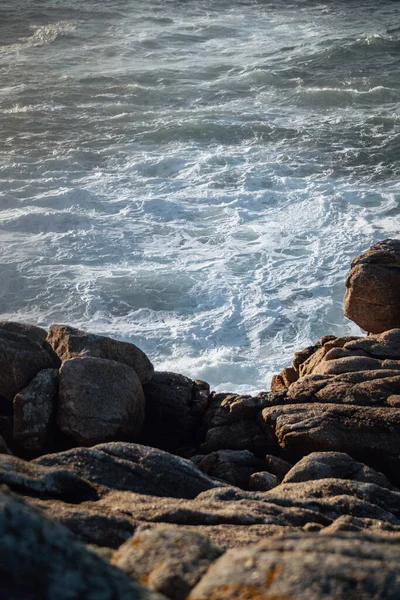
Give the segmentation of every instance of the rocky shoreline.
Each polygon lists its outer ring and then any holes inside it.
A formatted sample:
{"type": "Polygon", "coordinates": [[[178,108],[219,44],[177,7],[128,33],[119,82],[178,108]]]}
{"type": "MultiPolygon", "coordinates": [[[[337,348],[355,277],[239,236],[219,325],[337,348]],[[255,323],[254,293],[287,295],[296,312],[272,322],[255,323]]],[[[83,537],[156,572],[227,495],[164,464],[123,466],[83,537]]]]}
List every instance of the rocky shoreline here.
{"type": "Polygon", "coordinates": [[[30,324],[0,322],[0,599],[142,599],[203,600],[230,599],[398,599],[400,595],[400,302],[400,241],[384,240],[354,260],[346,284],[345,313],[371,333],[360,337],[327,336],[295,354],[292,365],[274,377],[270,391],[255,397],[212,393],[207,383],[174,373],[156,372],[148,357],[136,346],[62,325],[53,325],[46,331],[30,324]]]}

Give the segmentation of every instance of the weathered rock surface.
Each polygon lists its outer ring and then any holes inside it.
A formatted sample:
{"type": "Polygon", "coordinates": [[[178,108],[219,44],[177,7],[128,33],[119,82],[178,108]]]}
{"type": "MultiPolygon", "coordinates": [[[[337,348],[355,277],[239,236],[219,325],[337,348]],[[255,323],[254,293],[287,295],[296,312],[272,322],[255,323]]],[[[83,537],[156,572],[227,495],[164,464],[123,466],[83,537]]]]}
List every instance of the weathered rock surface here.
{"type": "Polygon", "coordinates": [[[42,346],[45,341],[47,336],[47,331],[40,327],[30,324],[18,322],[10,321],[0,321],[0,331],[4,331],[18,334],[27,336],[28,338],[42,346]]]}
{"type": "Polygon", "coordinates": [[[267,540],[256,545],[230,550],[214,563],[190,595],[190,600],[220,600],[236,598],[249,598],[271,600],[295,598],[301,600],[341,599],[364,600],[382,598],[389,600],[396,600],[400,595],[400,537],[393,539],[371,536],[309,533],[301,536],[294,534],[267,540]]]}
{"type": "Polygon", "coordinates": [[[72,534],[59,524],[50,521],[6,491],[0,491],[0,560],[1,566],[0,589],[0,597],[9,600],[136,600],[161,600],[163,597],[133,582],[121,571],[108,564],[77,541],[72,534]]]}
{"type": "Polygon", "coordinates": [[[279,481],[278,477],[267,471],[260,472],[256,472],[251,475],[249,479],[248,485],[248,489],[252,491],[268,491],[278,485],[279,481]]]}
{"type": "Polygon", "coordinates": [[[48,437],[55,418],[55,411],[58,394],[58,371],[55,369],[46,369],[39,372],[25,389],[20,392],[14,397],[13,404],[14,417],[13,426],[13,438],[19,445],[28,450],[38,451],[43,447],[48,437]]]}
{"type": "Polygon", "coordinates": [[[345,282],[346,290],[344,301],[344,312],[347,317],[356,323],[364,330],[371,333],[379,333],[396,328],[400,328],[400,240],[387,239],[374,245],[357,257],[352,260],[350,272],[345,282]]]}
{"type": "Polygon", "coordinates": [[[163,526],[156,529],[141,529],[114,554],[111,562],[127,573],[134,580],[147,586],[151,589],[160,592],[172,600],[184,600],[191,590],[205,573],[210,565],[220,556],[221,551],[211,544],[206,537],[189,529],[163,526]]]}
{"type": "Polygon", "coordinates": [[[250,476],[254,473],[263,469],[265,465],[263,461],[247,450],[221,450],[205,455],[201,455],[190,458],[198,467],[203,472],[215,478],[220,479],[234,486],[247,489],[250,476]]]}
{"type": "Polygon", "coordinates": [[[49,496],[55,498],[61,498],[68,502],[79,502],[92,499],[97,498],[97,493],[95,488],[89,482],[70,471],[61,467],[59,468],[54,468],[42,466],[33,462],[28,462],[14,456],[4,454],[0,454],[0,484],[6,484],[15,491],[28,495],[32,495],[49,496]]]}
{"type": "Polygon", "coordinates": [[[207,383],[198,380],[194,381],[182,375],[168,372],[156,372],[150,382],[144,386],[144,391],[146,403],[146,416],[141,440],[144,444],[161,448],[170,451],[177,450],[180,446],[193,445],[196,429],[207,408],[210,389],[207,383]]]}
{"type": "Polygon", "coordinates": [[[142,388],[139,378],[132,368],[119,362],[85,356],[65,360],[60,370],[59,399],[57,415],[57,424],[63,432],[72,438],[77,445],[89,445],[116,439],[124,439],[133,440],[137,438],[141,430],[144,419],[144,397],[142,388]]]}
{"type": "Polygon", "coordinates": [[[331,478],[345,479],[364,482],[374,483],[380,486],[390,489],[393,487],[387,477],[362,463],[356,461],[347,454],[339,452],[314,452],[300,460],[286,475],[282,483],[290,483],[331,478]]]}
{"type": "Polygon", "coordinates": [[[263,416],[266,426],[266,434],[277,440],[280,446],[299,458],[311,452],[320,451],[329,451],[346,452],[355,458],[374,466],[379,464],[384,472],[396,485],[400,481],[397,472],[399,465],[400,431],[400,408],[376,408],[334,404],[324,404],[316,403],[281,406],[264,409],[263,416]]]}
{"type": "Polygon", "coordinates": [[[65,361],[78,356],[87,356],[115,361],[126,365],[134,369],[142,384],[148,383],[152,378],[154,371],[153,366],[145,353],[133,344],[112,339],[108,337],[91,334],[69,326],[63,325],[52,325],[49,329],[47,340],[62,361],[65,361]]]}
{"type": "Polygon", "coordinates": [[[242,396],[231,394],[216,394],[211,397],[208,409],[204,417],[199,436],[204,438],[199,445],[198,449],[200,454],[208,454],[214,451],[227,449],[240,450],[248,450],[257,455],[262,455],[272,449],[265,435],[261,414],[263,408],[280,403],[284,396],[278,393],[265,393],[256,397],[242,396]]]}
{"type": "Polygon", "coordinates": [[[11,401],[18,392],[25,388],[37,373],[42,370],[54,367],[52,359],[43,347],[25,335],[23,335],[9,331],[0,328],[0,395],[11,401]]]}
{"type": "Polygon", "coordinates": [[[136,444],[117,442],[118,443],[101,444],[91,448],[77,448],[64,452],[44,456],[32,462],[42,465],[49,466],[59,465],[94,483],[109,489],[126,490],[142,494],[187,498],[193,498],[205,490],[215,487],[223,486],[223,482],[218,482],[204,474],[190,461],[160,450],[136,444]]]}

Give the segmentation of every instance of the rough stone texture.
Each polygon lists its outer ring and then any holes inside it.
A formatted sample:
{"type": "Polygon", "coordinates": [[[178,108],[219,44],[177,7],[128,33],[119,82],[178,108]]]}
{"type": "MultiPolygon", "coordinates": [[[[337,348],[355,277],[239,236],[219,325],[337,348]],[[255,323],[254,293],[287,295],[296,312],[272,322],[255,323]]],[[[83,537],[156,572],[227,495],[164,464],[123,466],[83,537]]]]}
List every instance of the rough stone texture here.
{"type": "Polygon", "coordinates": [[[224,485],[214,480],[204,474],[190,461],[157,449],[135,444],[117,442],[115,443],[101,444],[92,448],[77,448],[67,451],[41,457],[32,462],[48,466],[59,465],[74,472],[88,480],[106,488],[129,491],[157,496],[164,496],[188,498],[193,498],[205,490],[224,485]]]}
{"type": "Polygon", "coordinates": [[[347,317],[356,323],[364,330],[371,333],[380,333],[391,329],[400,327],[400,240],[386,239],[374,245],[357,257],[352,260],[350,272],[345,282],[346,290],[344,301],[344,312],[347,317]]]}
{"type": "Polygon", "coordinates": [[[34,325],[25,323],[10,321],[0,321],[0,331],[5,331],[18,334],[27,336],[29,338],[33,341],[38,343],[42,346],[46,339],[47,335],[47,331],[44,329],[34,325]]]}
{"type": "Polygon", "coordinates": [[[360,462],[356,461],[347,454],[339,452],[314,452],[300,460],[286,475],[282,483],[289,483],[315,480],[331,478],[347,479],[355,481],[374,483],[382,487],[392,489],[393,487],[387,478],[382,474],[360,462]]]}
{"type": "Polygon", "coordinates": [[[15,396],[13,402],[14,415],[13,430],[13,438],[19,445],[28,450],[38,451],[43,447],[47,439],[54,420],[56,403],[58,394],[58,371],[55,369],[46,369],[39,372],[30,383],[27,387],[15,396]]]}
{"type": "Polygon", "coordinates": [[[88,357],[80,357],[67,360],[63,363],[60,372],[59,399],[57,418],[57,423],[62,431],[73,439],[76,444],[89,446],[101,442],[117,439],[136,440],[139,434],[144,420],[144,396],[140,381],[134,370],[126,365],[115,361],[88,357]]]}
{"type": "Polygon", "coordinates": [[[0,395],[11,401],[18,392],[25,388],[37,373],[41,370],[54,367],[54,364],[49,354],[44,350],[42,346],[25,335],[20,334],[0,329],[0,395]]]}
{"type": "Polygon", "coordinates": [[[189,529],[165,526],[155,529],[143,529],[138,532],[114,553],[111,562],[127,573],[134,580],[147,586],[151,589],[157,591],[174,600],[185,600],[190,591],[205,573],[211,563],[219,557],[221,552],[209,542],[207,538],[189,529]]]}
{"type": "Polygon", "coordinates": [[[396,600],[400,595],[400,536],[391,540],[384,537],[346,534],[327,534],[309,533],[301,536],[294,534],[280,538],[270,539],[255,545],[229,551],[216,561],[189,596],[190,600],[229,600],[233,598],[261,600],[317,600],[326,599],[373,600],[380,598],[387,600],[396,600]]]}
{"type": "Polygon", "coordinates": [[[365,354],[374,358],[385,360],[389,359],[394,360],[400,360],[400,329],[394,329],[375,335],[371,335],[348,342],[345,346],[345,349],[351,352],[364,352],[365,354]]]}
{"type": "Polygon", "coordinates": [[[145,353],[133,344],[116,340],[111,338],[88,333],[72,327],[64,325],[52,325],[49,329],[47,340],[59,357],[63,361],[79,356],[87,356],[116,361],[124,364],[134,369],[138,376],[142,384],[148,383],[152,378],[154,371],[153,366],[145,353]]]}
{"type": "Polygon", "coordinates": [[[400,462],[399,456],[400,440],[400,408],[376,408],[345,405],[316,403],[282,406],[264,409],[263,416],[266,426],[266,433],[268,437],[276,438],[280,446],[299,457],[314,451],[332,451],[345,452],[373,466],[378,466],[395,484],[399,482],[398,469],[400,462]]]}
{"type": "Polygon", "coordinates": [[[267,454],[265,457],[265,462],[266,470],[270,473],[276,475],[280,482],[290,470],[293,465],[282,459],[276,456],[267,454]]]}
{"type": "Polygon", "coordinates": [[[97,493],[95,487],[88,482],[69,470],[62,468],[54,468],[42,466],[33,462],[28,462],[14,456],[4,454],[0,454],[0,484],[5,484],[14,490],[29,495],[35,495],[48,496],[56,498],[61,498],[66,501],[77,502],[97,498],[97,493]]]}
{"type": "Polygon", "coordinates": [[[250,477],[248,484],[248,489],[254,491],[268,491],[278,485],[279,481],[278,477],[266,471],[253,473],[250,477]]]}
{"type": "Polygon", "coordinates": [[[221,449],[248,450],[258,455],[262,455],[273,449],[266,438],[262,423],[261,412],[263,408],[280,403],[283,397],[281,393],[265,393],[256,397],[242,396],[231,394],[218,394],[212,395],[199,433],[201,438],[198,450],[200,454],[207,454],[221,449]]]}
{"type": "Polygon", "coordinates": [[[398,370],[383,369],[379,370],[347,373],[339,375],[310,375],[299,380],[291,386],[287,393],[286,403],[310,403],[314,402],[334,404],[349,404],[363,406],[386,406],[389,397],[400,393],[400,374],[398,370]]]}
{"type": "MultiPolygon", "coordinates": [[[[269,491],[257,492],[244,491],[230,486],[208,489],[191,499],[179,498],[181,479],[177,477],[176,498],[146,495],[124,491],[100,489],[101,499],[83,501],[77,506],[64,502],[61,496],[35,498],[27,485],[25,494],[30,494],[29,501],[77,533],[86,541],[102,546],[106,545],[116,547],[128,538],[141,524],[156,527],[167,524],[195,528],[221,547],[231,547],[245,544],[279,532],[324,530],[339,531],[365,531],[383,533],[400,532],[400,493],[379,474],[340,455],[333,462],[331,454],[325,462],[316,454],[304,463],[300,462],[297,472],[299,478],[308,476],[310,463],[316,465],[316,475],[325,478],[279,484],[269,491]],[[372,480],[344,479],[354,467],[353,476],[372,480]],[[327,477],[331,473],[336,473],[339,477],[327,477]]],[[[97,464],[86,457],[93,450],[83,449],[84,455],[75,456],[75,469],[84,476],[83,470],[87,470],[87,476],[103,481],[110,476],[106,460],[97,464]]],[[[153,489],[158,495],[163,481],[157,469],[147,477],[153,481],[147,485],[147,490],[153,489]]],[[[121,479],[120,488],[127,487],[127,476],[119,464],[114,463],[115,479],[121,479]]],[[[63,468],[71,467],[68,454],[74,452],[60,453],[58,462],[63,468]]],[[[170,482],[177,472],[171,467],[170,482]]],[[[295,467],[292,475],[296,477],[295,467]]],[[[36,461],[29,464],[34,466],[36,461]]]]}
{"type": "Polygon", "coordinates": [[[145,445],[159,447],[166,450],[173,451],[182,446],[192,445],[197,427],[208,405],[209,387],[207,383],[198,380],[194,381],[182,375],[168,372],[156,372],[150,382],[143,387],[146,401],[146,416],[141,439],[145,445]]]}
{"type": "Polygon", "coordinates": [[[8,492],[0,491],[0,536],[1,540],[0,553],[1,574],[0,581],[0,597],[9,600],[161,600],[163,597],[133,582],[123,573],[88,550],[80,543],[62,526],[47,519],[8,492]]]}
{"type": "Polygon", "coordinates": [[[203,472],[213,477],[224,481],[234,486],[247,489],[250,476],[254,473],[264,468],[264,462],[253,454],[247,450],[237,451],[239,450],[220,450],[206,455],[200,455],[191,459],[198,467],[203,472]]]}

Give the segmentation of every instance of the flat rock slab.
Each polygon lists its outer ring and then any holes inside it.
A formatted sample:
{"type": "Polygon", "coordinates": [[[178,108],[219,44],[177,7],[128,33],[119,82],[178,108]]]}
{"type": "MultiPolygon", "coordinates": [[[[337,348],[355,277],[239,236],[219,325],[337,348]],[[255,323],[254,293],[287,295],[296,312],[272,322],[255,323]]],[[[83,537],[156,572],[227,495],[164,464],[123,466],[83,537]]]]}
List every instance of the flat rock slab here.
{"type": "Polygon", "coordinates": [[[119,442],[106,444],[101,444],[92,448],[77,448],[64,452],[44,456],[33,462],[48,466],[61,466],[100,486],[111,489],[131,491],[142,494],[183,498],[193,498],[203,491],[225,485],[205,475],[190,461],[170,454],[164,451],[136,444],[119,442]]]}
{"type": "Polygon", "coordinates": [[[57,416],[57,423],[63,433],[69,436],[74,441],[74,445],[90,446],[98,443],[120,439],[136,440],[141,430],[144,420],[144,406],[145,402],[142,386],[136,373],[131,367],[115,361],[88,357],[84,356],[64,361],[60,370],[59,387],[59,396],[57,416]]]}
{"type": "Polygon", "coordinates": [[[63,502],[59,499],[29,498],[30,502],[43,508],[51,516],[70,528],[88,542],[116,547],[128,538],[137,527],[144,524],[158,527],[166,524],[187,527],[206,534],[219,546],[230,547],[250,542],[272,533],[292,531],[326,530],[347,531],[400,532],[400,492],[373,483],[335,478],[280,484],[268,492],[247,492],[234,487],[214,488],[204,492],[193,499],[149,496],[125,491],[111,491],[104,493],[99,500],[88,500],[76,506],[63,502]]]}
{"type": "Polygon", "coordinates": [[[49,329],[47,340],[62,361],[65,361],[78,356],[87,356],[120,362],[134,369],[142,384],[148,383],[152,378],[154,371],[153,366],[145,353],[133,344],[126,342],[120,341],[107,337],[93,334],[65,325],[52,325],[49,329]]]}
{"type": "Polygon", "coordinates": [[[350,600],[374,600],[378,599],[395,600],[400,596],[400,536],[392,539],[381,537],[339,534],[322,535],[311,533],[300,535],[289,535],[241,548],[230,550],[214,563],[189,596],[190,600],[230,600],[234,598],[262,600],[323,600],[334,600],[346,598],[350,600]]]}
{"type": "Polygon", "coordinates": [[[14,496],[4,491],[0,491],[0,562],[1,566],[0,597],[9,600],[100,600],[162,600],[163,596],[155,593],[133,582],[121,571],[110,565],[79,543],[73,535],[60,525],[49,520],[14,496]]]}
{"type": "Polygon", "coordinates": [[[80,502],[84,500],[97,498],[97,493],[94,486],[74,473],[62,467],[58,468],[54,467],[47,467],[31,462],[25,461],[19,458],[5,454],[0,454],[0,484],[5,484],[14,490],[28,495],[61,498],[66,501],[73,502],[80,502]]]}
{"type": "Polygon", "coordinates": [[[160,592],[172,600],[185,600],[190,591],[205,573],[212,562],[216,560],[222,553],[204,536],[191,529],[179,527],[164,527],[153,529],[140,528],[133,537],[123,544],[113,556],[111,562],[127,573],[134,580],[142,583],[151,589],[160,592]]]}
{"type": "Polygon", "coordinates": [[[272,407],[263,410],[263,416],[267,435],[277,440],[280,446],[298,457],[317,451],[335,451],[348,453],[353,457],[381,470],[396,484],[399,478],[397,474],[400,443],[400,409],[387,407],[383,408],[376,408],[345,405],[314,403],[272,407]]]}

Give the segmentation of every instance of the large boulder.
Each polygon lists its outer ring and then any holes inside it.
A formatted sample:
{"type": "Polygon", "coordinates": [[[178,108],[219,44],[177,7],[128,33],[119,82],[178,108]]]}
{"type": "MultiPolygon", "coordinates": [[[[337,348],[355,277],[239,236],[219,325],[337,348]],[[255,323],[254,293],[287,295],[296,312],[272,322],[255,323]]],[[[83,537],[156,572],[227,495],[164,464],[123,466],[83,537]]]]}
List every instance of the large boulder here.
{"type": "Polygon", "coordinates": [[[0,560],[1,566],[0,589],[0,597],[10,600],[162,600],[163,597],[133,582],[120,570],[108,564],[95,554],[89,551],[68,531],[62,526],[49,520],[14,496],[4,491],[0,491],[0,560]]]}
{"type": "Polygon", "coordinates": [[[355,534],[328,534],[310,533],[301,535],[295,534],[269,539],[255,545],[229,550],[211,566],[207,573],[191,593],[190,600],[230,600],[234,598],[319,600],[333,600],[346,598],[350,600],[373,600],[377,599],[396,600],[400,595],[400,536],[393,538],[355,534]]]}
{"type": "Polygon", "coordinates": [[[344,301],[344,312],[347,317],[356,323],[364,330],[371,333],[378,333],[400,327],[400,240],[394,239],[386,239],[374,245],[357,257],[351,263],[351,270],[345,282],[346,290],[344,301]]]}
{"type": "Polygon", "coordinates": [[[192,445],[196,429],[207,408],[210,389],[208,383],[197,380],[193,381],[182,375],[169,372],[156,372],[150,382],[143,387],[146,401],[146,415],[141,440],[146,445],[162,448],[169,451],[174,451],[183,446],[192,445]]]}
{"type": "Polygon", "coordinates": [[[153,366],[145,353],[133,344],[98,335],[88,333],[84,331],[65,325],[52,325],[49,329],[47,340],[62,361],[65,361],[75,357],[80,357],[84,356],[89,357],[100,358],[119,362],[128,366],[135,370],[142,384],[148,383],[152,378],[154,371],[153,366]]]}
{"type": "Polygon", "coordinates": [[[58,371],[55,369],[46,369],[39,372],[25,389],[20,392],[14,397],[13,404],[14,409],[13,436],[14,441],[27,450],[38,451],[43,447],[48,438],[55,415],[55,410],[58,391],[58,371]]]}
{"type": "Polygon", "coordinates": [[[147,586],[151,589],[163,594],[172,600],[185,600],[191,590],[205,573],[212,562],[220,556],[221,552],[209,542],[207,538],[197,532],[180,527],[173,527],[163,526],[156,529],[141,529],[114,553],[111,562],[127,573],[134,580],[147,586]]]}
{"type": "Polygon", "coordinates": [[[28,385],[38,372],[44,369],[52,368],[55,366],[53,360],[49,354],[39,343],[24,335],[0,328],[0,395],[12,402],[15,395],[28,385]]]}
{"type": "Polygon", "coordinates": [[[58,465],[74,472],[88,480],[103,487],[118,490],[126,490],[142,494],[148,494],[156,496],[166,496],[184,498],[193,498],[200,493],[211,488],[223,486],[224,484],[216,481],[204,474],[190,461],[157,449],[131,443],[115,442],[116,443],[101,444],[92,448],[77,448],[59,453],[47,455],[33,461],[41,465],[52,466],[58,465]]]}
{"type": "Polygon", "coordinates": [[[136,440],[140,432],[144,419],[144,406],[145,402],[141,383],[135,371],[130,367],[122,363],[110,360],[88,357],[74,358],[64,361],[60,370],[59,397],[57,416],[57,423],[61,430],[72,439],[76,445],[88,446],[117,439],[136,440]]]}

